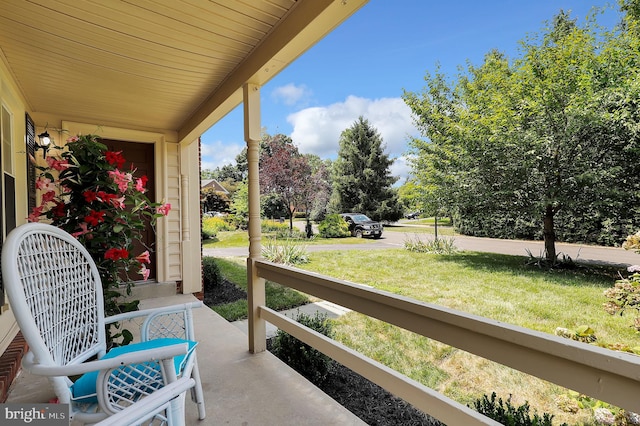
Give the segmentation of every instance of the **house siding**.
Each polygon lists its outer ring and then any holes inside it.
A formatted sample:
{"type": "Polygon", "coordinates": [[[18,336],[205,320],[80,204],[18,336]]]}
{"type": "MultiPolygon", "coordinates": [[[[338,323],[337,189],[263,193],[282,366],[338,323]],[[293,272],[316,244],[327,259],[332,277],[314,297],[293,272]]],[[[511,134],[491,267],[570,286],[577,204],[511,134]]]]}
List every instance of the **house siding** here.
{"type": "MultiPolygon", "coordinates": [[[[3,59],[0,51],[0,103],[10,112],[12,119],[12,137],[13,143],[12,152],[4,152],[3,155],[11,155],[13,167],[13,176],[15,180],[15,209],[16,227],[24,224],[28,215],[27,182],[25,135],[26,134],[25,113],[31,113],[21,95],[18,86],[4,65],[3,59]]],[[[24,353],[24,348],[14,352],[14,346],[20,346],[19,342],[11,344],[21,340],[17,336],[19,329],[10,306],[6,301],[4,305],[0,306],[0,355],[0,395],[0,401],[4,396],[7,388],[17,373],[19,366],[19,356],[13,357],[17,352],[24,353]]],[[[4,201],[0,199],[0,204],[4,207],[4,201]]],[[[4,232],[1,225],[0,232],[4,232]]]]}
{"type": "MultiPolygon", "coordinates": [[[[0,66],[0,103],[11,116],[11,127],[13,144],[11,148],[11,152],[3,152],[8,158],[3,158],[3,165],[2,170],[5,171],[4,167],[6,159],[11,158],[11,169],[9,173],[15,180],[15,225],[18,226],[26,222],[26,218],[28,214],[27,181],[27,160],[25,140],[26,138],[26,127],[25,112],[29,113],[26,104],[20,96],[17,87],[4,68],[0,66]]],[[[4,208],[4,202],[1,207],[4,208]]]]}

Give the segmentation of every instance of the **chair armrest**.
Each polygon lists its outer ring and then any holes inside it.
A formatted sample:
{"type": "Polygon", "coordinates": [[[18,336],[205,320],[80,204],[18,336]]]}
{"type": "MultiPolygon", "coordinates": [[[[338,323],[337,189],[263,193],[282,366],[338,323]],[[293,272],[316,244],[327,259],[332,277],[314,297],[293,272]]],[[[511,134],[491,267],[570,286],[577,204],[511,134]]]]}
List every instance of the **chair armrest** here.
{"type": "Polygon", "coordinates": [[[147,316],[159,313],[166,313],[179,312],[196,308],[199,308],[203,306],[203,301],[196,301],[183,304],[171,305],[164,307],[154,308],[135,311],[127,312],[111,316],[105,318],[105,324],[108,324],[118,322],[135,318],[147,316]]]}
{"type": "Polygon", "coordinates": [[[193,309],[198,308],[203,306],[202,300],[188,303],[138,311],[134,311],[121,314],[110,317],[104,320],[108,324],[114,322],[120,322],[127,327],[131,326],[126,322],[130,322],[140,327],[140,337],[142,341],[147,341],[162,337],[175,338],[180,338],[188,340],[195,341],[195,332],[193,324],[193,309]]]}
{"type": "Polygon", "coordinates": [[[194,386],[196,382],[191,378],[185,377],[167,385],[126,408],[98,423],[94,426],[117,426],[139,424],[150,419],[157,414],[168,407],[172,399],[176,397],[194,386]]]}
{"type": "Polygon", "coordinates": [[[40,364],[35,361],[35,357],[31,351],[27,352],[22,362],[23,367],[32,374],[47,376],[72,376],[84,374],[89,372],[117,368],[124,365],[137,364],[150,361],[159,361],[172,358],[176,356],[186,354],[189,347],[187,343],[181,343],[174,345],[124,354],[113,358],[102,360],[90,361],[79,364],[75,364],[63,366],[45,365],[40,364]]]}

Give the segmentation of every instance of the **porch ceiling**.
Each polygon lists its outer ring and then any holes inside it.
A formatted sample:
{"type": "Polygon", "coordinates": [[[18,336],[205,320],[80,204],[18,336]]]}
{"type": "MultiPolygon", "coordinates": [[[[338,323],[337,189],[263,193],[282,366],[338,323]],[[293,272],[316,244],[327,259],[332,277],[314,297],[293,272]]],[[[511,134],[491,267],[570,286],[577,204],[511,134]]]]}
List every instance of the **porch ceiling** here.
{"type": "Polygon", "coordinates": [[[131,128],[177,131],[179,141],[196,138],[241,102],[241,87],[246,82],[263,85],[270,79],[364,4],[366,0],[33,0],[4,0],[0,9],[0,57],[15,79],[37,123],[52,115],[67,120],[131,128]]]}

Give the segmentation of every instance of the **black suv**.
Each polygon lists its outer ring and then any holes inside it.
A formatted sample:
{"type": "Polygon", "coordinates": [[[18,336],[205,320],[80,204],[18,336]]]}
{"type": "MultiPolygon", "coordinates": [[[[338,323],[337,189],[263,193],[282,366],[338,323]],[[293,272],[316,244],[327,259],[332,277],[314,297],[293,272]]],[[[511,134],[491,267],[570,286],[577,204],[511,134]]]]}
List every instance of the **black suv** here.
{"type": "Polygon", "coordinates": [[[341,215],[349,225],[349,230],[352,236],[359,237],[367,236],[377,239],[382,236],[383,226],[378,222],[372,220],[365,215],[360,213],[343,213],[341,215]]]}

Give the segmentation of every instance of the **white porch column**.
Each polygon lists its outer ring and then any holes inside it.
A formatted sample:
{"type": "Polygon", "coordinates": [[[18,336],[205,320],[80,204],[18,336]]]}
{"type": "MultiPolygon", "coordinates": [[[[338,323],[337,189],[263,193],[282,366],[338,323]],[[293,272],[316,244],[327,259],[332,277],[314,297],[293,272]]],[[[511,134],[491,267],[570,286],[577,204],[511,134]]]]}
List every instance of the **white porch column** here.
{"type": "Polygon", "coordinates": [[[266,301],[265,292],[265,280],[257,277],[253,261],[261,257],[261,228],[260,205],[259,166],[259,147],[261,138],[260,99],[260,89],[258,85],[247,83],[243,87],[244,123],[244,134],[248,149],[247,155],[248,167],[248,190],[249,224],[248,228],[249,238],[249,256],[247,260],[248,288],[248,321],[249,349],[252,354],[266,350],[266,322],[258,316],[258,306],[265,305],[266,301]]]}
{"type": "MultiPolygon", "coordinates": [[[[173,231],[177,231],[176,227],[180,226],[180,252],[178,260],[173,257],[177,254],[173,251],[167,254],[165,276],[169,276],[170,262],[175,263],[179,262],[181,270],[182,290],[183,294],[195,293],[203,291],[202,274],[202,250],[200,234],[201,223],[200,210],[200,202],[199,167],[195,166],[199,164],[199,140],[188,144],[184,143],[178,146],[179,151],[174,154],[177,159],[179,154],[179,169],[180,173],[179,179],[172,188],[180,198],[180,220],[173,223],[172,227],[173,231]]],[[[174,170],[167,166],[166,170],[174,170]]]]}

